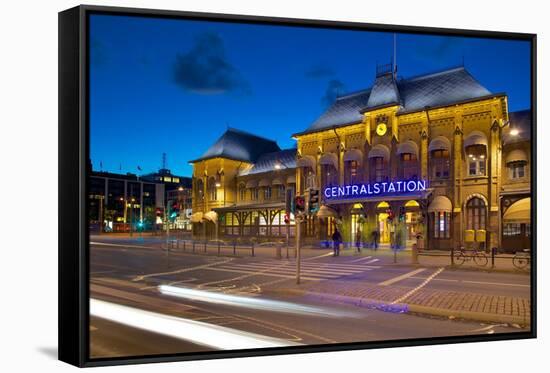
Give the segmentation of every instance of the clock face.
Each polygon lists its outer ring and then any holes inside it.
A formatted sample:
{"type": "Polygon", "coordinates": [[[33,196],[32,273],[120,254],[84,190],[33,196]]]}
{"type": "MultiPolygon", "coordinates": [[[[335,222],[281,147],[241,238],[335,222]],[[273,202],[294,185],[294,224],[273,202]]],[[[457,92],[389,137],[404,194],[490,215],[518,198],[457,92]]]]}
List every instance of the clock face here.
{"type": "Polygon", "coordinates": [[[376,132],[379,136],[383,136],[386,132],[387,131],[387,127],[385,123],[379,123],[376,128],[376,132]]]}

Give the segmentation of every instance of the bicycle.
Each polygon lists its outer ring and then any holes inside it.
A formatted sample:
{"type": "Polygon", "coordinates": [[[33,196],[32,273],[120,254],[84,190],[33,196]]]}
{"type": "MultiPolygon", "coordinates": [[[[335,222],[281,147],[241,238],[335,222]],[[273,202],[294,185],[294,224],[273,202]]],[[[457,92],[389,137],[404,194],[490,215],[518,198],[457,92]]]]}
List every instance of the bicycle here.
{"type": "Polygon", "coordinates": [[[518,254],[517,252],[512,259],[513,266],[519,269],[523,269],[527,268],[530,264],[530,250],[528,249],[524,249],[522,253],[518,254]]]}
{"type": "Polygon", "coordinates": [[[475,249],[471,250],[473,252],[472,255],[467,255],[467,252],[464,247],[460,247],[457,252],[456,250],[453,255],[453,259],[454,263],[460,265],[464,264],[464,262],[469,261],[474,261],[475,264],[479,266],[485,266],[488,264],[488,260],[487,255],[483,252],[475,249]]]}

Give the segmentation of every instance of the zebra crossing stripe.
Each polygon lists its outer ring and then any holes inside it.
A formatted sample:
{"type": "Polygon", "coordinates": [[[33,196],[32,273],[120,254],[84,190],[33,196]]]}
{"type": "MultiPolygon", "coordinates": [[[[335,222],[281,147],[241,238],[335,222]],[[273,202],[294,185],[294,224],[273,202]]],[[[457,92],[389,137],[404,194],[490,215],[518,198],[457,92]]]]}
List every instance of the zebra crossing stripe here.
{"type": "MultiPolygon", "coordinates": [[[[328,267],[320,268],[316,267],[302,266],[302,270],[305,271],[321,273],[346,275],[358,273],[364,270],[372,270],[368,268],[360,270],[351,270],[335,269],[328,267]]],[[[265,264],[235,264],[230,266],[230,268],[242,268],[253,269],[286,270],[294,270],[294,266],[282,266],[278,267],[265,264]]],[[[229,266],[225,266],[226,268],[229,266]]]]}
{"type": "MultiPolygon", "coordinates": [[[[268,272],[248,271],[243,269],[239,270],[230,269],[224,268],[209,267],[204,270],[216,271],[229,272],[238,273],[255,274],[259,276],[267,276],[283,278],[292,279],[296,279],[295,275],[290,275],[275,273],[268,272]]],[[[305,280],[318,281],[325,279],[325,278],[320,277],[304,276],[300,277],[305,280]]]]}
{"type": "MultiPolygon", "coordinates": [[[[324,267],[336,268],[345,269],[349,269],[364,270],[365,268],[378,269],[382,267],[378,266],[374,266],[362,264],[351,264],[333,263],[311,262],[302,261],[301,264],[302,266],[307,265],[307,266],[324,267]]],[[[271,260],[269,261],[255,262],[257,263],[274,264],[281,264],[286,262],[279,260],[271,260]]],[[[295,261],[293,260],[291,261],[286,261],[287,264],[295,265],[295,261]]],[[[379,261],[379,259],[373,259],[372,262],[379,261]]]]}

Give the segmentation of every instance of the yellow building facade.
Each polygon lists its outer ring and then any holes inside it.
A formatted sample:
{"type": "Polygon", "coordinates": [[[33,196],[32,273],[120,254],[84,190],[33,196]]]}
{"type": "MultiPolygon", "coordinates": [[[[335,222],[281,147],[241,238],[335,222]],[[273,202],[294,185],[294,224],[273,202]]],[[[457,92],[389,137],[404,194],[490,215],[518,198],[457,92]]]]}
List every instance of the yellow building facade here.
{"type": "Polygon", "coordinates": [[[278,238],[295,234],[294,216],[285,216],[295,195],[304,195],[308,189],[320,190],[321,209],[305,218],[301,231],[305,242],[313,244],[330,240],[335,229],[340,229],[347,245],[404,247],[414,244],[427,249],[448,249],[460,246],[482,248],[503,247],[512,252],[530,245],[530,118],[526,119],[525,114],[509,115],[506,94],[489,92],[463,67],[399,80],[393,70],[378,72],[371,88],[340,97],[311,125],[303,131],[293,134],[297,149],[281,150],[273,141],[230,128],[199,160],[193,161],[193,216],[195,237],[278,238]]]}

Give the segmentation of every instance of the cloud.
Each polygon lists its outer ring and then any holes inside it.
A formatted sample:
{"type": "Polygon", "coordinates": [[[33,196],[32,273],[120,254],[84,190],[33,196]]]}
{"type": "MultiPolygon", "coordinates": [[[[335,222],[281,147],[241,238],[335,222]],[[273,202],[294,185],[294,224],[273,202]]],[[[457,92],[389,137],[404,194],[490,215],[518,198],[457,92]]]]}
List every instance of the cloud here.
{"type": "Polygon", "coordinates": [[[223,41],[216,33],[209,32],[201,34],[197,37],[193,46],[186,54],[178,54],[174,65],[173,76],[174,82],[186,90],[192,92],[200,94],[218,94],[230,92],[249,94],[250,90],[248,82],[242,77],[240,73],[227,59],[224,46],[223,41]]]}
{"type": "Polygon", "coordinates": [[[335,71],[330,68],[326,66],[318,65],[309,68],[305,73],[306,77],[314,79],[317,79],[330,77],[335,75],[335,71]]]}
{"type": "Polygon", "coordinates": [[[329,81],[324,95],[321,100],[321,103],[326,107],[330,106],[336,99],[338,97],[344,92],[345,86],[340,80],[334,79],[329,81]]]}
{"type": "Polygon", "coordinates": [[[421,58],[430,60],[435,59],[451,58],[464,53],[464,41],[458,38],[442,37],[430,42],[421,42],[416,45],[415,51],[417,56],[421,58]]]}

